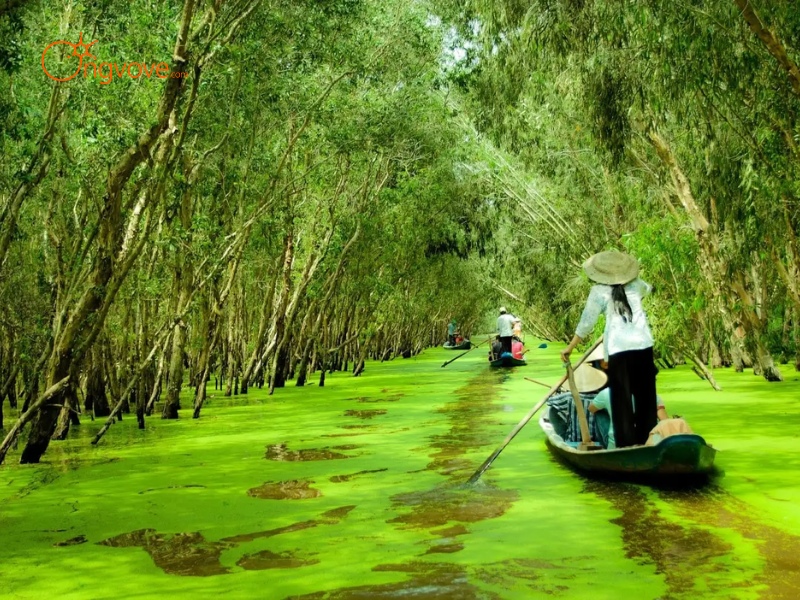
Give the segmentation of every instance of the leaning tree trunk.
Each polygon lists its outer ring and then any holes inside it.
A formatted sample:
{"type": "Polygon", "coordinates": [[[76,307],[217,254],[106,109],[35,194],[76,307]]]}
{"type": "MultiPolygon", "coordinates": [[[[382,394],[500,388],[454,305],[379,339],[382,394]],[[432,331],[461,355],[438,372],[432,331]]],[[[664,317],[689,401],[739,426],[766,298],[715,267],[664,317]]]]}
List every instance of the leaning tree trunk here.
{"type": "Polygon", "coordinates": [[[183,374],[183,357],[185,338],[185,326],[182,322],[175,325],[173,332],[167,379],[167,390],[162,415],[162,419],[177,419],[180,406],[180,392],[182,384],[183,374]]]}
{"type": "MultiPolygon", "coordinates": [[[[183,87],[183,78],[174,78],[166,81],[155,117],[149,127],[140,134],[134,144],[127,148],[109,170],[99,214],[99,229],[97,235],[97,247],[88,286],[72,310],[66,326],[55,341],[46,378],[49,394],[36,415],[21,457],[21,463],[38,463],[48,446],[56,425],[59,412],[68,395],[64,387],[55,387],[59,382],[65,381],[74,386],[87,351],[94,345],[115,296],[142,248],[144,237],[138,238],[138,213],[131,215],[126,228],[123,216],[123,204],[124,190],[136,169],[152,157],[152,152],[163,134],[174,135],[167,128],[170,117],[183,87]]],[[[186,47],[195,6],[193,0],[185,0],[173,53],[175,70],[183,71],[187,68],[186,47]]]]}
{"type": "Polygon", "coordinates": [[[86,385],[85,402],[85,410],[92,411],[95,417],[105,417],[109,415],[111,411],[106,391],[106,383],[104,363],[102,353],[102,349],[96,344],[91,351],[86,385]]]}
{"type": "MultiPolygon", "coordinates": [[[[186,326],[184,322],[178,321],[173,328],[172,345],[168,370],[167,391],[161,419],[177,419],[180,407],[180,396],[184,375],[184,366],[183,361],[187,336],[186,326]]],[[[193,277],[191,269],[191,264],[187,256],[181,256],[176,258],[175,279],[176,287],[179,291],[176,315],[183,314],[192,295],[193,277]]],[[[184,229],[188,229],[192,223],[183,222],[184,229]]],[[[184,197],[191,195],[186,193],[184,197]]]]}
{"type": "Polygon", "coordinates": [[[288,246],[284,244],[284,250],[274,271],[270,283],[267,287],[267,291],[262,302],[261,307],[258,330],[256,334],[254,347],[243,369],[241,381],[241,393],[246,394],[250,386],[251,379],[255,376],[261,362],[261,357],[269,337],[271,317],[274,309],[273,304],[278,277],[285,259],[288,246]]]}
{"type": "Polygon", "coordinates": [[[234,302],[232,308],[228,321],[227,342],[227,352],[226,356],[227,372],[224,374],[227,380],[225,389],[224,396],[229,397],[233,394],[233,386],[237,371],[237,343],[235,334],[236,324],[236,312],[238,309],[238,303],[234,302]]]}
{"type": "Polygon", "coordinates": [[[794,332],[795,363],[795,370],[800,372],[800,323],[798,323],[798,319],[800,319],[800,310],[795,309],[793,322],[794,332]]]}
{"type": "Polygon", "coordinates": [[[206,398],[206,384],[210,377],[211,367],[211,355],[217,345],[219,336],[218,317],[219,312],[217,302],[210,297],[214,292],[212,291],[208,299],[204,304],[204,319],[205,331],[203,337],[203,344],[198,363],[198,368],[200,372],[199,378],[195,391],[195,396],[193,414],[193,418],[199,418],[203,406],[206,398]]]}
{"type": "MultiPolygon", "coordinates": [[[[149,397],[149,393],[155,384],[155,373],[152,361],[141,375],[140,379],[132,393],[135,401],[137,423],[139,429],[145,429],[145,416],[149,397]]],[[[138,318],[137,327],[138,331],[136,348],[137,362],[144,360],[147,354],[147,350],[149,343],[149,319],[148,302],[140,297],[139,302],[138,318]]]]}
{"type": "Polygon", "coordinates": [[[750,333],[756,355],[756,360],[763,376],[768,381],[783,381],[783,377],[775,364],[772,356],[764,341],[765,334],[762,321],[758,317],[752,297],[745,287],[741,274],[734,278],[731,284],[742,303],[742,309],[743,321],[750,333]]]}
{"type": "Polygon", "coordinates": [[[69,393],[65,397],[65,403],[61,409],[58,419],[56,429],[51,438],[53,440],[65,440],[69,432],[70,424],[80,425],[80,422],[77,411],[79,405],[74,388],[70,388],[69,393]]]}
{"type": "MultiPolygon", "coordinates": [[[[207,330],[204,339],[204,344],[199,363],[199,367],[201,374],[199,384],[195,391],[193,418],[199,418],[206,396],[206,382],[210,378],[210,374],[213,367],[212,357],[222,340],[222,331],[220,319],[224,307],[237,279],[237,275],[244,246],[241,246],[228,268],[228,274],[227,279],[220,292],[216,292],[216,286],[212,286],[207,301],[204,306],[207,313],[206,326],[207,330]]],[[[220,366],[220,375],[224,372],[224,366],[220,366]]],[[[222,377],[220,377],[220,389],[222,389],[222,377]]],[[[224,347],[221,354],[225,355],[224,347]]]]}
{"type": "Polygon", "coordinates": [[[755,344],[758,362],[767,381],[782,381],[780,372],[775,366],[770,353],[764,344],[761,320],[757,316],[753,300],[745,288],[741,273],[731,281],[724,280],[721,275],[724,271],[719,257],[717,236],[694,198],[689,181],[681,169],[669,145],[654,129],[648,132],[649,139],[663,163],[670,173],[675,192],[692,224],[700,246],[699,262],[701,270],[710,285],[717,288],[727,285],[739,298],[742,304],[743,325],[755,344]]]}
{"type": "Polygon", "coordinates": [[[693,363],[695,368],[703,379],[707,380],[714,390],[721,391],[722,389],[716,381],[710,369],[709,370],[703,361],[691,348],[687,347],[683,349],[684,355],[693,363]]]}
{"type": "Polygon", "coordinates": [[[304,386],[307,380],[308,364],[313,342],[310,337],[306,342],[298,365],[297,373],[296,386],[304,386]]]}
{"type": "Polygon", "coordinates": [[[272,393],[275,388],[280,388],[285,387],[289,364],[289,352],[288,348],[284,347],[275,355],[273,369],[273,376],[270,388],[270,393],[272,393]]]}

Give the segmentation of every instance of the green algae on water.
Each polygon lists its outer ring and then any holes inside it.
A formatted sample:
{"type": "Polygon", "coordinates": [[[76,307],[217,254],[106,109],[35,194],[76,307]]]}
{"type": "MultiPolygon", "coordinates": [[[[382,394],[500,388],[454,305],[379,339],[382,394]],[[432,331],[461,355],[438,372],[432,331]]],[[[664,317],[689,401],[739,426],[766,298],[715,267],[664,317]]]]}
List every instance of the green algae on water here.
{"type": "Polygon", "coordinates": [[[240,598],[389,598],[398,596],[456,598],[673,598],[795,598],[800,596],[800,572],[795,551],[800,544],[800,499],[798,438],[800,382],[769,385],[751,375],[722,370],[714,373],[726,391],[715,393],[686,368],[660,372],[658,388],[670,411],[683,415],[693,428],[717,448],[721,475],[701,489],[675,490],[592,480],[564,467],[549,454],[534,420],[516,437],[474,487],[463,484],[544,392],[522,379],[526,374],[549,383],[562,375],[556,348],[529,351],[527,371],[493,372],[475,352],[441,370],[446,351],[432,350],[403,362],[370,363],[360,379],[334,374],[324,387],[286,388],[269,397],[265,390],[252,389],[246,399],[214,397],[202,419],[150,420],[141,432],[132,418],[115,425],[96,449],[88,443],[100,423],[83,422],[66,441],[53,443],[42,465],[5,465],[0,472],[1,523],[0,572],[5,585],[19,598],[213,597],[240,598]],[[384,411],[367,419],[351,412],[362,408],[384,411]]]}

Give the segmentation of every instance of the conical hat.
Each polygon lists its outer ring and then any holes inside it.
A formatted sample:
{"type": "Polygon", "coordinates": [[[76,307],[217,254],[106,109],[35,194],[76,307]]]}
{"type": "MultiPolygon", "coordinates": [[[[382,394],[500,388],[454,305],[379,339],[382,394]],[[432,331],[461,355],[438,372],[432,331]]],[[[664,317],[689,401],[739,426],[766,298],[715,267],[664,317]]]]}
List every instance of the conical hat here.
{"type": "Polygon", "coordinates": [[[639,265],[637,259],[631,255],[615,251],[605,251],[593,255],[583,264],[583,268],[590,280],[601,284],[612,285],[628,283],[637,277],[639,272],[639,265]]]}
{"type": "Polygon", "coordinates": [[[602,344],[601,344],[585,359],[584,363],[589,363],[600,360],[605,360],[605,353],[604,348],[602,344]]]}
{"type": "MultiPolygon", "coordinates": [[[[607,377],[605,373],[584,363],[574,370],[574,378],[578,393],[587,393],[596,391],[605,386],[607,382],[607,377]]],[[[569,381],[567,381],[564,386],[569,388],[569,381]]]]}

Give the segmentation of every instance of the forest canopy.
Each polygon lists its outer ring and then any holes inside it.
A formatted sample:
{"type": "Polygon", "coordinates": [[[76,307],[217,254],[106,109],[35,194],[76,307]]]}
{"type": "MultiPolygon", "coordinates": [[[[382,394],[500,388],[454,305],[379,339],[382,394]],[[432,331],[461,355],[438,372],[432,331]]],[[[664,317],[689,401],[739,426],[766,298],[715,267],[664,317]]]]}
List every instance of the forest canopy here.
{"type": "Polygon", "coordinates": [[[0,447],[0,460],[27,426],[22,462],[38,462],[52,439],[63,439],[81,412],[112,420],[121,412],[133,412],[143,428],[147,414],[200,416],[212,380],[226,395],[245,394],[252,385],[279,388],[339,370],[359,376],[368,361],[411,355],[443,341],[446,322],[455,317],[467,335],[488,330],[500,302],[522,316],[528,333],[549,341],[572,336],[589,285],[579,267],[593,252],[617,248],[634,254],[656,292],[648,305],[661,366],[688,361],[714,386],[713,367],[752,368],[771,381],[781,380],[780,363],[791,360],[800,369],[800,257],[796,233],[800,220],[797,183],[800,18],[791,3],[552,0],[393,3],[385,0],[121,2],[106,0],[81,4],[12,0],[0,3],[0,421],[3,403],[21,413],[0,447]]]}

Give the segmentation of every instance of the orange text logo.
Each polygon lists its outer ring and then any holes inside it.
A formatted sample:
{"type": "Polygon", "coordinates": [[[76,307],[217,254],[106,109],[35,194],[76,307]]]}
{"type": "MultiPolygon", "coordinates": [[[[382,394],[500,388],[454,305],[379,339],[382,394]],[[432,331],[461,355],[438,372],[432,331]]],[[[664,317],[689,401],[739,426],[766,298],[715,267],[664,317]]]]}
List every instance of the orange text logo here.
{"type": "Polygon", "coordinates": [[[89,50],[98,40],[87,43],[83,41],[83,32],[81,32],[78,43],[74,43],[64,40],[53,41],[44,48],[41,58],[42,69],[47,76],[55,81],[62,82],[70,81],[83,72],[83,78],[92,77],[100,80],[100,85],[108,85],[115,77],[120,78],[140,79],[143,75],[149,79],[154,75],[160,79],[164,79],[189,76],[187,72],[172,72],[166,62],[150,63],[145,61],[117,63],[101,61],[89,50]],[[59,65],[57,53],[50,51],[59,46],[69,46],[73,51],[69,54],[64,53],[59,65]]]}

